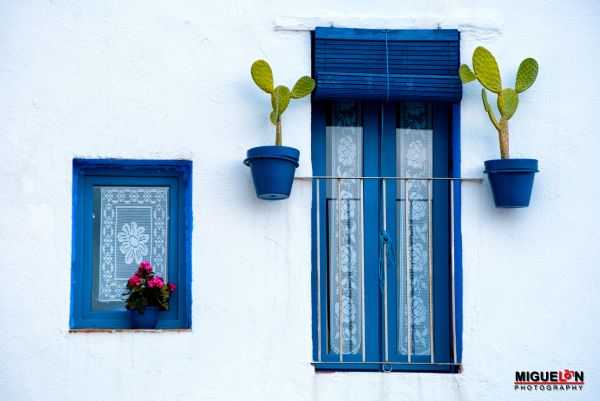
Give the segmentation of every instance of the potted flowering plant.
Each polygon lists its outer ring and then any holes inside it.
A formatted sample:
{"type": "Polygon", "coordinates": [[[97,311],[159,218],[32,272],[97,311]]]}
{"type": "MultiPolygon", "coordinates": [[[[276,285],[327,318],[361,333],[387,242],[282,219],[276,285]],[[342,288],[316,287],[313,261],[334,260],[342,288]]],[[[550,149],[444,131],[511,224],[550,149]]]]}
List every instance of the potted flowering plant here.
{"type": "Polygon", "coordinates": [[[275,146],[260,146],[248,150],[244,164],[250,167],[256,192],[258,199],[273,200],[285,199],[289,197],[300,154],[299,150],[291,147],[282,146],[282,131],[281,116],[288,106],[291,99],[299,99],[309,95],[315,87],[315,81],[307,76],[300,77],[291,90],[284,85],[274,86],[272,69],[265,60],[257,60],[252,64],[251,71],[252,78],[258,87],[269,95],[271,99],[272,110],[270,114],[270,121],[275,127],[275,146]]]}
{"type": "Polygon", "coordinates": [[[127,292],[123,295],[128,295],[126,302],[126,308],[131,311],[132,321],[132,327],[135,329],[154,329],[157,323],[160,310],[167,310],[170,297],[177,287],[172,283],[165,283],[162,277],[154,272],[152,267],[149,262],[143,261],[134,275],[128,280],[127,287],[127,292]]]}
{"type": "Polygon", "coordinates": [[[498,131],[501,159],[485,160],[485,171],[488,175],[496,207],[507,208],[527,207],[530,202],[534,177],[538,170],[538,161],[534,159],[509,158],[509,128],[508,123],[515,113],[518,107],[520,94],[532,86],[537,77],[539,68],[536,59],[528,58],[522,61],[518,69],[514,88],[503,87],[497,62],[492,53],[480,45],[473,53],[473,70],[466,64],[460,65],[459,74],[461,80],[464,84],[477,80],[482,86],[482,99],[484,108],[494,128],[498,131]],[[488,100],[486,89],[497,95],[497,107],[501,117],[497,118],[488,100]]]}

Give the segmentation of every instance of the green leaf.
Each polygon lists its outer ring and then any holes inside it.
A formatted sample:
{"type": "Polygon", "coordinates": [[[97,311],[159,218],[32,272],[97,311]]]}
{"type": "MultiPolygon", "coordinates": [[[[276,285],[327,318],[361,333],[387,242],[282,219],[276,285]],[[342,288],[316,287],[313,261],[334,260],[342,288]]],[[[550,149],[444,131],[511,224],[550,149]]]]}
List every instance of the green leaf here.
{"type": "Polygon", "coordinates": [[[275,88],[271,96],[271,101],[274,112],[278,119],[288,106],[290,101],[290,90],[286,86],[280,85],[275,88]]]}
{"type": "Polygon", "coordinates": [[[511,88],[504,88],[498,96],[497,104],[501,115],[508,119],[512,117],[516,111],[518,106],[519,100],[517,92],[511,88]]]}
{"type": "Polygon", "coordinates": [[[473,66],[475,75],[482,85],[489,90],[496,93],[500,93],[502,89],[500,74],[497,62],[492,53],[480,45],[475,50],[473,54],[473,66]]]}
{"type": "Polygon", "coordinates": [[[268,63],[264,60],[257,60],[252,64],[251,69],[251,74],[254,81],[258,87],[267,93],[272,94],[274,90],[273,77],[272,70],[268,63]]]}
{"type": "Polygon", "coordinates": [[[311,77],[307,76],[303,76],[297,81],[292,90],[290,94],[291,98],[298,99],[306,96],[310,94],[314,90],[315,86],[315,81],[311,77]]]}
{"type": "Polygon", "coordinates": [[[476,79],[476,76],[466,64],[462,64],[459,69],[458,73],[462,83],[465,84],[470,82],[476,79]]]}
{"type": "Polygon", "coordinates": [[[515,86],[516,93],[520,93],[526,90],[533,85],[537,77],[539,68],[538,64],[536,60],[532,58],[527,58],[521,62],[517,74],[515,86]]]}

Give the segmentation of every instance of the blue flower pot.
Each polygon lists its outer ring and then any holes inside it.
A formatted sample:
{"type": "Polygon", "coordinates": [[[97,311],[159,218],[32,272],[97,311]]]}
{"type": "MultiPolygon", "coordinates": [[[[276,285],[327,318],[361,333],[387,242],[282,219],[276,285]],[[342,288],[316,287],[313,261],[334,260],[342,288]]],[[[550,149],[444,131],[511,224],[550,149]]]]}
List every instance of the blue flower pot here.
{"type": "Polygon", "coordinates": [[[535,174],[538,172],[538,161],[534,159],[498,159],[485,161],[485,172],[488,176],[492,191],[496,208],[519,208],[529,206],[535,174]]]}
{"type": "Polygon", "coordinates": [[[256,192],[258,198],[266,200],[279,200],[288,198],[290,194],[296,169],[299,165],[298,161],[300,153],[298,149],[282,146],[263,146],[253,148],[247,151],[247,158],[244,160],[244,164],[250,167],[256,192]]]}
{"type": "Polygon", "coordinates": [[[132,326],[133,329],[155,329],[158,321],[160,311],[158,306],[145,306],[144,309],[144,313],[140,314],[137,308],[131,310],[132,326]]]}

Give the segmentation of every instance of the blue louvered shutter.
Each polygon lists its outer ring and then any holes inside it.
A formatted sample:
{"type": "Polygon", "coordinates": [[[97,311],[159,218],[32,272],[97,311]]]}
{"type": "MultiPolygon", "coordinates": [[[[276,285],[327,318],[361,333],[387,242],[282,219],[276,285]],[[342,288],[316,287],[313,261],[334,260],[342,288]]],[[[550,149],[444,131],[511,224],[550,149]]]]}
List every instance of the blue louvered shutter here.
{"type": "Polygon", "coordinates": [[[394,100],[401,101],[458,102],[462,95],[462,87],[458,74],[459,60],[459,30],[444,29],[430,30],[383,30],[316,27],[314,38],[314,72],[317,84],[315,93],[316,99],[394,100]]]}

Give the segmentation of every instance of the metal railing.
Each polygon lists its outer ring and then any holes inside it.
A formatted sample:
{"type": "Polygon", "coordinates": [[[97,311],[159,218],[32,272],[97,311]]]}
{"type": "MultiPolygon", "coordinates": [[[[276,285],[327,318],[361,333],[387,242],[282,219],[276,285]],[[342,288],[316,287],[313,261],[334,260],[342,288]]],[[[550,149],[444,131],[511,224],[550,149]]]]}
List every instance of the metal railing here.
{"type": "Polygon", "coordinates": [[[455,184],[459,185],[463,182],[482,182],[481,178],[444,178],[430,177],[426,178],[408,177],[361,177],[312,176],[314,177],[295,177],[300,180],[310,180],[316,183],[316,233],[317,315],[317,359],[313,364],[333,363],[350,364],[378,364],[391,366],[399,364],[458,365],[456,338],[455,269],[455,206],[455,184]],[[364,186],[366,180],[376,180],[381,183],[382,207],[382,229],[385,233],[387,229],[387,181],[403,182],[404,206],[404,217],[406,268],[406,316],[407,362],[389,361],[388,314],[388,243],[383,243],[383,293],[384,355],[384,361],[366,361],[365,314],[365,285],[364,186]],[[361,345],[362,362],[344,361],[343,334],[343,325],[342,260],[341,253],[342,229],[341,225],[342,217],[342,184],[344,180],[360,180],[360,230],[361,234],[360,249],[361,261],[360,265],[361,285],[361,345]],[[428,243],[429,324],[430,362],[417,362],[413,360],[411,316],[411,276],[412,272],[411,259],[410,204],[409,199],[409,181],[427,181],[428,243]],[[432,200],[433,182],[444,181],[449,183],[450,222],[449,220],[450,244],[451,314],[452,336],[451,348],[452,362],[437,362],[435,358],[434,339],[433,272],[432,200]],[[321,181],[334,181],[337,185],[337,262],[338,294],[339,362],[323,361],[321,295],[321,229],[320,222],[321,204],[320,185],[321,181]]]}

